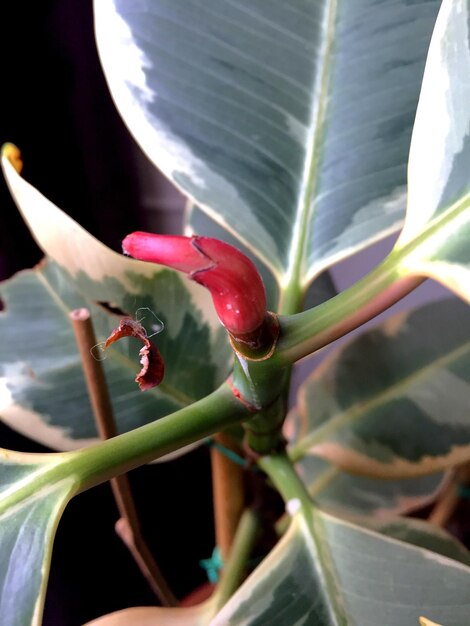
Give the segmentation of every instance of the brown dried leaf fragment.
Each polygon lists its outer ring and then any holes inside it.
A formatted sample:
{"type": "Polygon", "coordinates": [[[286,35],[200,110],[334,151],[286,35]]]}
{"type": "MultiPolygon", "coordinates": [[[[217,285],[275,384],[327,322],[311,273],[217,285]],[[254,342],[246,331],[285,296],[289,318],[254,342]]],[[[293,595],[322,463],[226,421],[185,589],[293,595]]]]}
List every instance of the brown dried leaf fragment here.
{"type": "Polygon", "coordinates": [[[121,320],[118,327],[112,331],[105,343],[105,349],[109,347],[114,342],[124,337],[134,337],[142,341],[144,345],[139,352],[140,360],[142,367],[135,379],[142,391],[150,389],[160,384],[164,375],[164,363],[158,348],[148,339],[146,331],[142,324],[129,317],[121,320]]]}

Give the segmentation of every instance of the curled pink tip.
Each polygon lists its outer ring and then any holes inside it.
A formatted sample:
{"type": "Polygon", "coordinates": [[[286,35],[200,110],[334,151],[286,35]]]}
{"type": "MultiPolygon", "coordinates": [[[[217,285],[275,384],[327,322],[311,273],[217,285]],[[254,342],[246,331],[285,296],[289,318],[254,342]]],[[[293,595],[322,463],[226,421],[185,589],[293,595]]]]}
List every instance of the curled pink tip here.
{"type": "Polygon", "coordinates": [[[266,296],[263,282],[254,264],[242,253],[232,246],[216,239],[196,236],[192,237],[159,235],[141,232],[129,234],[123,241],[123,251],[135,258],[164,265],[187,273],[191,279],[205,286],[211,293],[216,311],[221,322],[233,336],[249,335],[260,327],[266,317],[266,296]]]}
{"type": "Polygon", "coordinates": [[[143,232],[135,232],[126,236],[122,243],[123,252],[137,259],[151,262],[161,264],[186,273],[190,273],[198,269],[204,269],[205,266],[210,266],[210,260],[195,247],[191,245],[191,238],[183,236],[163,235],[159,235],[143,232]]]}

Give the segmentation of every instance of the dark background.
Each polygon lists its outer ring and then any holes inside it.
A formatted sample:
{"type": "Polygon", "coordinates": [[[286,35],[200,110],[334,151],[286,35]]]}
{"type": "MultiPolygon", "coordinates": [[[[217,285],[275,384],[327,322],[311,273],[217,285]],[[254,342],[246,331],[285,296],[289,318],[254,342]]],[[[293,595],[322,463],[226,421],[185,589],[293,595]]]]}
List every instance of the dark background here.
{"type": "MultiPolygon", "coordinates": [[[[119,251],[122,238],[132,230],[179,231],[183,200],[155,170],[130,137],[112,103],[99,63],[94,42],[91,0],[42,0],[36,3],[1,2],[0,19],[3,52],[0,58],[2,92],[0,108],[0,144],[9,141],[21,148],[24,164],[23,175],[45,195],[111,248],[119,251]]],[[[44,622],[45,626],[75,626],[107,612],[130,606],[157,603],[128,552],[114,532],[114,524],[118,516],[109,486],[103,485],[75,498],[68,506],[60,523],[54,548],[44,622]]],[[[203,448],[176,462],[144,467],[132,472],[130,476],[145,535],[170,585],[180,598],[205,581],[207,577],[197,562],[210,556],[214,544],[213,534],[208,450],[203,448]]],[[[2,180],[0,184],[0,279],[6,279],[20,269],[32,267],[43,256],[30,236],[2,180]]],[[[46,450],[0,424],[0,446],[20,450],[39,451],[46,450]]]]}

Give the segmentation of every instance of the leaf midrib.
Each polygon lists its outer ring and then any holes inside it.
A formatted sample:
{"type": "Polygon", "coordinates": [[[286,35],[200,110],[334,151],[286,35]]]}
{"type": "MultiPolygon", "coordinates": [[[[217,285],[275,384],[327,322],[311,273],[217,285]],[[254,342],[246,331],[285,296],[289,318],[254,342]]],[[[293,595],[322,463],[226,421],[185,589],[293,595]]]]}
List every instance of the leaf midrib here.
{"type": "Polygon", "coordinates": [[[325,535],[324,528],[324,523],[319,510],[313,504],[310,511],[310,520],[307,513],[301,511],[300,518],[301,522],[304,527],[303,532],[307,547],[311,540],[313,544],[308,551],[312,564],[312,569],[316,570],[320,585],[324,593],[324,600],[329,609],[329,617],[331,621],[331,626],[347,626],[346,617],[341,590],[339,586],[331,554],[331,548],[324,539],[325,535]]]}
{"type": "MultiPolygon", "coordinates": [[[[326,114],[330,79],[338,0],[326,0],[324,11],[321,52],[318,56],[317,69],[312,92],[311,118],[306,135],[307,136],[304,165],[300,182],[301,191],[298,200],[293,221],[294,226],[289,247],[287,267],[280,267],[271,260],[260,254],[259,250],[208,206],[202,203],[196,203],[207,215],[237,239],[272,271],[283,292],[290,289],[294,292],[303,291],[306,281],[311,282],[311,277],[304,277],[303,267],[307,252],[311,216],[314,209],[314,201],[318,180],[318,166],[320,159],[320,147],[326,114]]],[[[285,305],[288,308],[277,308],[285,314],[298,312],[302,305],[295,296],[293,302],[285,305]]],[[[285,298],[286,304],[291,298],[285,298]]]]}
{"type": "Polygon", "coordinates": [[[284,285],[294,283],[298,288],[302,282],[302,265],[305,258],[309,230],[308,227],[313,209],[313,200],[317,186],[318,178],[318,166],[320,158],[319,144],[324,127],[331,70],[332,50],[334,39],[338,0],[327,0],[324,15],[325,34],[318,64],[319,71],[315,81],[313,95],[317,95],[312,110],[312,115],[308,135],[308,149],[302,179],[302,192],[299,198],[294,222],[295,226],[292,237],[289,255],[289,264],[283,279],[284,285]]]}

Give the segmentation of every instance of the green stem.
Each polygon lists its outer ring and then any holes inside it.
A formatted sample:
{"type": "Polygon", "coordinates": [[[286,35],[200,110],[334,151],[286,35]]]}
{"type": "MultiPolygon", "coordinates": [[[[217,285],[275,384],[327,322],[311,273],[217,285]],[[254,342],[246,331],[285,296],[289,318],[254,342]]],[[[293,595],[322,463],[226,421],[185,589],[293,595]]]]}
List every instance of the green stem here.
{"type": "Polygon", "coordinates": [[[245,573],[247,561],[253,549],[260,526],[260,518],[251,508],[244,511],[239,523],[229,557],[223,569],[221,578],[216,595],[216,610],[218,610],[224,605],[237,589],[241,582],[245,573]]]}
{"type": "Polygon", "coordinates": [[[286,287],[281,293],[281,297],[279,305],[279,315],[291,315],[297,313],[302,310],[302,305],[304,297],[304,291],[299,286],[300,282],[297,273],[289,282],[286,287]]]}
{"type": "Polygon", "coordinates": [[[252,417],[249,422],[244,423],[246,435],[246,443],[251,450],[257,455],[266,455],[284,448],[285,442],[282,433],[282,428],[287,412],[287,401],[286,394],[283,393],[266,409],[261,410],[252,417]]]}
{"type": "Polygon", "coordinates": [[[291,461],[285,453],[261,457],[258,461],[258,464],[266,473],[269,477],[287,505],[293,501],[297,501],[299,505],[303,510],[307,518],[311,517],[312,502],[306,487],[297,474],[291,461]]]}
{"type": "Polygon", "coordinates": [[[258,462],[259,466],[264,470],[280,493],[286,503],[286,507],[291,515],[298,510],[297,523],[297,531],[303,532],[302,527],[309,533],[311,540],[308,544],[309,555],[315,563],[315,569],[320,580],[320,584],[325,590],[326,601],[325,606],[330,612],[329,618],[325,618],[325,623],[338,624],[347,624],[346,616],[340,599],[334,574],[335,569],[330,552],[330,547],[325,540],[325,532],[321,516],[316,511],[309,494],[303,482],[297,474],[292,463],[285,454],[262,457],[258,462]]]}
{"type": "Polygon", "coordinates": [[[135,468],[224,429],[245,419],[250,414],[240,401],[236,399],[228,386],[224,384],[213,393],[195,403],[159,420],[99,444],[69,454],[69,465],[80,475],[80,490],[87,489],[112,477],[135,468]]]}
{"type": "Polygon", "coordinates": [[[388,308],[418,286],[425,278],[406,275],[400,267],[400,262],[407,252],[407,248],[401,250],[393,252],[378,266],[370,273],[351,287],[328,301],[310,310],[290,316],[280,318],[281,333],[276,352],[276,356],[280,362],[292,363],[310,354],[349,332],[388,308]]]}
{"type": "MultiPolygon", "coordinates": [[[[292,363],[308,355],[361,325],[386,309],[410,292],[427,278],[419,274],[422,269],[419,264],[434,259],[446,240],[455,234],[461,224],[460,220],[470,205],[470,194],[468,194],[432,220],[411,240],[399,240],[390,254],[381,264],[360,281],[337,296],[311,310],[280,319],[281,331],[276,353],[272,356],[282,362],[292,363]]],[[[295,292],[295,285],[288,285],[289,290],[295,292]]]]}
{"type": "MultiPolygon", "coordinates": [[[[0,497],[0,507],[10,507],[43,488],[69,480],[73,481],[75,494],[80,492],[167,454],[245,420],[251,415],[247,408],[235,397],[228,385],[224,385],[206,397],[166,417],[126,433],[86,448],[70,452],[45,455],[28,455],[31,459],[31,464],[37,463],[38,467],[17,488],[8,490],[0,497]]],[[[15,454],[4,451],[5,456],[14,462],[15,454]]]]}

